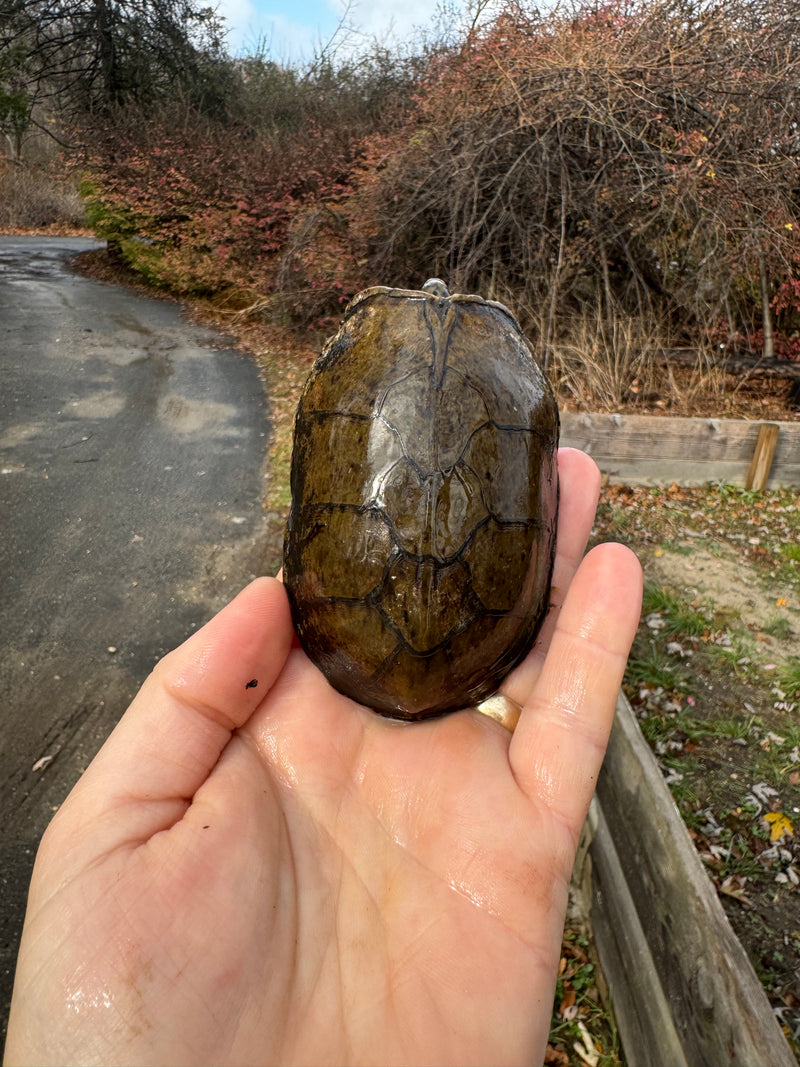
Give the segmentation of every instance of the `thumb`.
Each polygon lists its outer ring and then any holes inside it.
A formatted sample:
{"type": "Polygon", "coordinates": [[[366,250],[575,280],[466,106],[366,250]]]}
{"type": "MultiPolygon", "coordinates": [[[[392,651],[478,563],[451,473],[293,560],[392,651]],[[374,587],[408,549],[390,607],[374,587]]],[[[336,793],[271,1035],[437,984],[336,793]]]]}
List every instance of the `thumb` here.
{"type": "MultiPolygon", "coordinates": [[[[137,844],[179,820],[217,763],[233,732],[246,722],[266,696],[286,662],[293,633],[286,593],[279,581],[261,577],[247,587],[200,630],[158,664],[55,818],[62,832],[75,831],[85,849],[105,852],[124,843],[137,844]],[[83,832],[91,822],[92,834],[83,832]]],[[[73,858],[82,865],[90,858],[84,854],[73,858]]]]}

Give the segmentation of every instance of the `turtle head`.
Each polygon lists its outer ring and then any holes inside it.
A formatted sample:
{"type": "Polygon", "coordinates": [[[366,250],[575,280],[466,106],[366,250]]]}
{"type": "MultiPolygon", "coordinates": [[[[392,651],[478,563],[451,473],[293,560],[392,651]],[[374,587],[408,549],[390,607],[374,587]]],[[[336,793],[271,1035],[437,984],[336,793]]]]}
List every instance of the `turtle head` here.
{"type": "Polygon", "coordinates": [[[430,294],[438,298],[449,298],[450,294],[446,285],[440,278],[430,278],[422,287],[422,291],[430,294]]]}

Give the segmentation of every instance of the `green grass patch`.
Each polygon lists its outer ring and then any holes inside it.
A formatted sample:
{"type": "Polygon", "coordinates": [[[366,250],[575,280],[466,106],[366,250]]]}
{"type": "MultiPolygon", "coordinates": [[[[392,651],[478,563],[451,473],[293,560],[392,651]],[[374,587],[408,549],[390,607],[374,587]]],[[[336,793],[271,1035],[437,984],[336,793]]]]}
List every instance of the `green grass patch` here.
{"type": "Polygon", "coordinates": [[[566,930],[562,946],[562,959],[556,986],[549,1042],[567,1058],[558,1063],[583,1064],[588,1062],[584,1057],[575,1058],[575,1045],[584,1041],[580,1023],[587,1026],[595,1044],[596,1067],[620,1067],[623,1061],[618,1036],[612,1016],[606,1014],[600,1002],[595,964],[589,958],[588,938],[574,931],[566,930]]]}
{"type": "Polygon", "coordinates": [[[696,812],[699,804],[699,798],[694,780],[699,772],[697,760],[693,757],[683,755],[679,757],[666,759],[664,763],[668,770],[677,772],[667,779],[667,785],[677,806],[681,809],[686,821],[686,814],[696,812]]]}
{"type": "Polygon", "coordinates": [[[671,636],[701,637],[712,625],[712,620],[702,610],[686,601],[666,587],[651,583],[646,583],[643,595],[643,614],[659,613],[664,621],[663,634],[671,636]]]}
{"type": "Polygon", "coordinates": [[[667,552],[673,555],[688,557],[694,553],[695,550],[694,545],[676,542],[667,542],[660,546],[663,552],[667,552]]]}
{"type": "Polygon", "coordinates": [[[762,630],[768,635],[780,640],[786,640],[793,635],[793,630],[790,620],[784,616],[776,616],[765,623],[762,630]]]}
{"type": "Polygon", "coordinates": [[[793,562],[800,562],[800,544],[784,544],[780,546],[779,552],[783,559],[793,562]]]}
{"type": "Polygon", "coordinates": [[[678,720],[678,724],[689,739],[697,741],[709,738],[714,738],[749,741],[753,735],[754,716],[749,716],[744,719],[738,720],[734,718],[706,719],[691,718],[681,715],[678,720]]]}
{"type": "Polygon", "coordinates": [[[778,684],[780,689],[784,691],[789,699],[793,700],[800,699],[800,662],[793,662],[778,675],[778,684]]]}
{"type": "Polygon", "coordinates": [[[628,682],[634,686],[654,688],[662,687],[669,690],[685,691],[687,684],[687,673],[682,664],[672,659],[654,643],[650,642],[649,648],[641,649],[634,646],[634,651],[629,660],[626,675],[628,682]]]}

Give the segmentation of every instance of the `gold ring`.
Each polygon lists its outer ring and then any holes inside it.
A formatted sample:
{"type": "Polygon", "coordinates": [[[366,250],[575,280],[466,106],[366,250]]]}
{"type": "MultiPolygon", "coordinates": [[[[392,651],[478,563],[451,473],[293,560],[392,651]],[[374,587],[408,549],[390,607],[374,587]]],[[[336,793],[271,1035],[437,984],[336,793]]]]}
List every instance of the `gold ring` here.
{"type": "Polygon", "coordinates": [[[514,732],[520,717],[522,709],[518,703],[509,697],[501,694],[495,694],[476,706],[477,711],[495,720],[507,729],[510,733],[514,732]]]}

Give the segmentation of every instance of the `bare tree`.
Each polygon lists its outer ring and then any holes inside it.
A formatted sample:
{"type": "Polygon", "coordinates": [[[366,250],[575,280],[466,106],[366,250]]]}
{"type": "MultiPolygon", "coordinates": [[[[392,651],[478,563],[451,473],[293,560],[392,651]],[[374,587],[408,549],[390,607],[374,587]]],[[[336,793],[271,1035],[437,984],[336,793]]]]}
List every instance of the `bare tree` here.
{"type": "Polygon", "coordinates": [[[209,76],[213,61],[223,58],[221,25],[211,8],[203,8],[192,0],[0,0],[0,58],[16,56],[15,71],[30,101],[52,100],[74,112],[96,112],[131,102],[147,109],[177,91],[189,91],[201,105],[212,91],[213,77],[209,76]]]}
{"type": "Polygon", "coordinates": [[[432,68],[404,129],[388,140],[381,182],[370,182],[364,207],[378,214],[373,259],[376,270],[397,275],[429,261],[463,287],[503,290],[541,322],[548,346],[556,339],[559,317],[599,306],[609,327],[614,309],[669,318],[676,330],[695,334],[727,324],[730,334],[753,334],[762,318],[768,345],[771,299],[795,266],[800,86],[800,3],[796,0],[615,0],[558,7],[547,16],[523,3],[507,3],[498,19],[432,68]],[[390,150],[402,140],[403,152],[390,150]]]}

